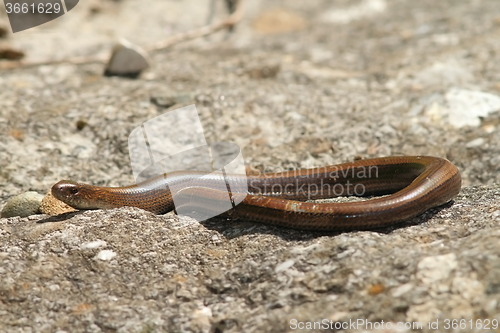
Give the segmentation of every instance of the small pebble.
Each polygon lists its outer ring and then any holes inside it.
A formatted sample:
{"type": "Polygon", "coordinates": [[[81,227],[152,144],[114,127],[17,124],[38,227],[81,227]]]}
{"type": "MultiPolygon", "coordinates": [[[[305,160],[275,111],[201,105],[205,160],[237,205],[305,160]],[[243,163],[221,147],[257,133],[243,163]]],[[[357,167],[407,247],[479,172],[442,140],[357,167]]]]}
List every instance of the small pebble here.
{"type": "Polygon", "coordinates": [[[385,290],[385,286],[382,284],[374,284],[368,288],[368,294],[374,296],[372,295],[377,295],[381,293],[385,290]]]}
{"type": "Polygon", "coordinates": [[[49,191],[45,196],[41,202],[39,209],[41,213],[49,215],[57,215],[70,212],[76,211],[76,210],[68,205],[52,196],[52,195],[49,191]]]}
{"type": "Polygon", "coordinates": [[[411,283],[408,283],[401,285],[393,290],[392,293],[392,297],[396,298],[400,298],[399,297],[413,289],[414,289],[414,287],[411,283]]]}
{"type": "Polygon", "coordinates": [[[445,98],[448,104],[449,121],[454,127],[459,128],[466,126],[478,127],[481,123],[481,119],[500,109],[500,96],[493,94],[480,91],[452,88],[446,93],[445,98]]]}
{"type": "Polygon", "coordinates": [[[275,271],[277,273],[278,273],[287,269],[291,267],[295,264],[295,261],[291,259],[290,259],[283,262],[276,266],[275,271]]]}
{"type": "Polygon", "coordinates": [[[22,51],[7,47],[3,47],[5,48],[0,48],[0,59],[10,60],[14,61],[15,60],[19,60],[23,58],[24,58],[25,54],[22,51]]]}
{"type": "Polygon", "coordinates": [[[139,47],[124,39],[122,39],[114,48],[112,54],[106,67],[104,75],[107,76],[117,76],[135,78],[139,76],[142,71],[149,67],[148,58],[147,53],[139,47]]]}
{"type": "Polygon", "coordinates": [[[108,243],[102,240],[97,240],[95,241],[89,242],[81,245],[81,249],[94,249],[100,247],[106,246],[107,244],[108,243]]]}
{"type": "Polygon", "coordinates": [[[102,250],[97,254],[95,258],[105,261],[110,260],[116,256],[116,254],[114,251],[110,250],[102,250]]]}
{"type": "Polygon", "coordinates": [[[485,142],[484,138],[480,138],[482,137],[478,138],[477,138],[470,141],[466,144],[466,148],[474,148],[483,146],[485,143],[485,142]]]}
{"type": "Polygon", "coordinates": [[[3,208],[1,212],[0,216],[5,218],[12,217],[16,216],[25,217],[39,213],[40,204],[44,196],[34,191],[30,191],[13,197],[8,200],[6,204],[3,208]]]}
{"type": "Polygon", "coordinates": [[[0,26],[0,38],[3,38],[7,36],[8,32],[7,28],[5,26],[1,25],[0,26]]]}

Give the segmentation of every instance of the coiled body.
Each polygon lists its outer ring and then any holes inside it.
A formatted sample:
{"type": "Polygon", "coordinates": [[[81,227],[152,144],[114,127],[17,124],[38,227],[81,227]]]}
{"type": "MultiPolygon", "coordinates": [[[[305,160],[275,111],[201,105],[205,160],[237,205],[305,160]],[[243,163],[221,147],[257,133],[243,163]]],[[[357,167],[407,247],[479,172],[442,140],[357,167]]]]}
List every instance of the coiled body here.
{"type": "Polygon", "coordinates": [[[68,181],[61,181],[52,187],[53,196],[78,209],[103,209],[130,206],[138,207],[159,214],[180,208],[207,211],[216,210],[228,192],[228,188],[220,185],[221,178],[232,184],[240,184],[248,190],[229,192],[232,200],[237,197],[242,201],[224,214],[231,217],[304,230],[355,230],[385,227],[417,215],[431,208],[447,203],[459,193],[461,186],[461,177],[457,168],[446,159],[426,156],[409,156],[405,157],[389,157],[363,160],[337,165],[254,176],[228,175],[216,175],[205,177],[195,186],[183,187],[184,183],[199,179],[201,173],[188,171],[170,173],[152,178],[139,184],[126,187],[100,187],[68,181]],[[349,195],[366,196],[388,194],[388,196],[358,202],[340,203],[320,203],[303,201],[349,195]],[[182,207],[174,207],[173,193],[197,200],[185,200],[182,207]]]}

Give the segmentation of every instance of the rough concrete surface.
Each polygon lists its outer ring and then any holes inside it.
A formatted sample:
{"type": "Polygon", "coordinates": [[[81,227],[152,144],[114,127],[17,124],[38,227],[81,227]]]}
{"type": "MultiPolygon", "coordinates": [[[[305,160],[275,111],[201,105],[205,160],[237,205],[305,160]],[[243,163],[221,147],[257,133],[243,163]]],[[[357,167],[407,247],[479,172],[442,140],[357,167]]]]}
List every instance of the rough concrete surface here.
{"type": "MultiPolygon", "coordinates": [[[[244,20],[230,33],[222,32],[151,54],[151,67],[136,80],[102,76],[102,64],[60,64],[0,71],[0,209],[9,197],[31,190],[44,194],[57,180],[70,179],[101,185],[126,185],[133,182],[127,146],[129,132],[152,117],[185,105],[196,103],[207,141],[230,141],[240,145],[249,169],[273,171],[326,165],[362,158],[391,155],[434,155],[448,158],[461,169],[464,187],[454,202],[385,230],[325,234],[288,230],[242,221],[215,219],[200,223],[170,213],[159,217],[135,208],[67,213],[59,216],[36,215],[0,219],[0,332],[266,332],[327,331],[363,332],[382,327],[386,332],[495,332],[500,318],[500,202],[500,118],[498,102],[500,91],[500,2],[493,0],[432,0],[279,1],[247,1],[244,20]]],[[[70,13],[43,26],[0,38],[1,46],[24,50],[28,60],[38,61],[106,53],[120,36],[142,46],[206,23],[210,10],[207,1],[90,1],[81,1],[70,13]]],[[[216,1],[214,20],[226,16],[223,1],[216,1]]],[[[8,23],[4,12],[0,24],[8,23]]]]}

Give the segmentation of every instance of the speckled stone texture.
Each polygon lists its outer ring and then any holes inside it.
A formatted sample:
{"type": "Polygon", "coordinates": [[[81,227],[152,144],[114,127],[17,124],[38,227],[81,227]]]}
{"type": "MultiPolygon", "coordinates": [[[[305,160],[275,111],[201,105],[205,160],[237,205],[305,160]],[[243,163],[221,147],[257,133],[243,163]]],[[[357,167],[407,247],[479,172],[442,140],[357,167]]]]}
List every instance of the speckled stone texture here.
{"type": "MultiPolygon", "coordinates": [[[[0,332],[276,332],[319,331],[318,322],[350,332],[370,331],[370,326],[351,326],[352,322],[383,325],[386,331],[411,332],[397,323],[422,323],[422,332],[448,331],[446,320],[463,319],[462,332],[477,332],[478,325],[500,319],[500,187],[500,114],[491,110],[468,126],[456,127],[448,100],[451,93],[476,91],[500,96],[500,2],[493,0],[404,1],[400,0],[248,1],[244,20],[231,33],[223,32],[149,55],[151,67],[137,80],[103,77],[103,65],[58,65],[0,71],[0,209],[9,197],[31,190],[44,193],[61,178],[113,186],[133,183],[127,146],[130,131],[154,116],[196,102],[207,141],[231,141],[241,146],[249,171],[273,171],[326,165],[362,158],[401,154],[446,156],[461,169],[465,187],[455,201],[390,229],[334,234],[320,234],[275,228],[243,221],[211,220],[200,224],[171,214],[157,216],[132,208],[103,211],[74,212],[55,217],[41,215],[0,219],[0,332]]],[[[134,1],[87,1],[81,2],[65,17],[24,33],[4,36],[1,42],[23,50],[29,59],[38,60],[107,53],[119,36],[141,46],[206,23],[210,10],[196,1],[134,1]]],[[[222,1],[216,1],[215,18],[226,16],[222,1]]],[[[471,113],[481,100],[470,105],[471,113]]]]}

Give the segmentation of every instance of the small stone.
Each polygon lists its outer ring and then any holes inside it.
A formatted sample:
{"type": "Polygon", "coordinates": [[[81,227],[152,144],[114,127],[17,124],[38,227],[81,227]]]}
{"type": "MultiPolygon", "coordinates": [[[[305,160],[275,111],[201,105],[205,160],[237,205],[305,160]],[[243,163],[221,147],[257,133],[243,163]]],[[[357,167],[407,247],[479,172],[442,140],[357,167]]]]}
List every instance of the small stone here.
{"type": "Polygon", "coordinates": [[[105,261],[110,260],[116,256],[116,254],[114,251],[110,250],[102,250],[97,254],[95,258],[98,259],[105,261]]]}
{"type": "Polygon", "coordinates": [[[150,98],[150,102],[158,107],[165,108],[169,108],[174,106],[178,104],[181,105],[189,105],[194,103],[192,96],[188,94],[174,94],[176,95],[153,96],[150,98]]]}
{"type": "Polygon", "coordinates": [[[112,54],[106,67],[104,75],[107,76],[117,76],[133,78],[137,78],[143,70],[149,67],[148,56],[146,52],[139,47],[124,39],[122,39],[114,48],[112,54]]]}
{"type": "Polygon", "coordinates": [[[176,104],[177,102],[174,96],[154,96],[150,98],[150,102],[155,105],[159,107],[166,108],[168,108],[176,104]]]}
{"type": "Polygon", "coordinates": [[[287,269],[291,267],[295,264],[295,261],[291,259],[289,259],[276,266],[275,271],[277,273],[278,273],[287,269]]]}
{"type": "Polygon", "coordinates": [[[82,130],[89,124],[84,120],[81,120],[81,119],[77,121],[75,125],[76,125],[77,130],[81,131],[82,130]]]}
{"type": "Polygon", "coordinates": [[[5,218],[12,217],[16,216],[25,217],[39,213],[40,204],[44,196],[36,192],[30,191],[13,197],[8,200],[6,204],[3,208],[1,212],[0,216],[5,218]]]}
{"type": "Polygon", "coordinates": [[[368,294],[374,296],[372,295],[377,295],[381,293],[385,290],[385,286],[382,284],[374,284],[368,288],[368,294]]]}
{"type": "Polygon", "coordinates": [[[48,289],[52,291],[60,290],[60,286],[57,284],[50,284],[52,285],[48,285],[48,289]]]}
{"type": "Polygon", "coordinates": [[[0,26],[0,38],[3,38],[7,36],[8,32],[7,28],[5,26],[1,25],[0,26]]]}
{"type": "Polygon", "coordinates": [[[454,127],[458,128],[466,126],[471,126],[476,127],[480,125],[481,119],[496,111],[500,110],[500,97],[493,94],[480,91],[475,91],[463,89],[453,88],[446,93],[445,98],[448,104],[449,112],[449,118],[450,122],[454,127]]]}
{"type": "Polygon", "coordinates": [[[412,284],[408,283],[406,284],[404,284],[396,288],[392,291],[392,296],[395,298],[399,298],[399,297],[413,289],[414,287],[412,284]]]}
{"type": "Polygon", "coordinates": [[[8,47],[4,48],[0,48],[0,59],[13,60],[11,61],[23,59],[25,55],[24,52],[8,47]]]}
{"type": "Polygon", "coordinates": [[[57,215],[70,212],[77,211],[74,208],[55,198],[49,191],[41,201],[39,208],[40,212],[44,214],[51,215],[57,215]]]}
{"type": "Polygon", "coordinates": [[[484,138],[480,138],[482,137],[478,138],[477,138],[470,141],[466,144],[466,148],[474,148],[483,146],[485,142],[484,138]]]}
{"type": "Polygon", "coordinates": [[[106,242],[102,240],[98,240],[90,242],[81,245],[80,248],[83,249],[95,249],[101,247],[103,247],[107,245],[107,242],[106,242]]]}

